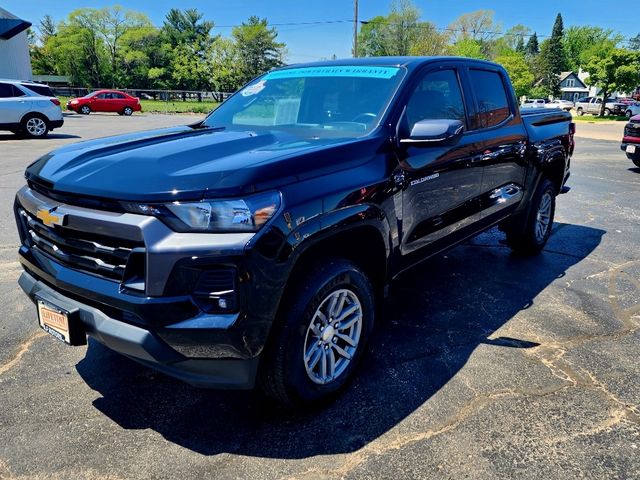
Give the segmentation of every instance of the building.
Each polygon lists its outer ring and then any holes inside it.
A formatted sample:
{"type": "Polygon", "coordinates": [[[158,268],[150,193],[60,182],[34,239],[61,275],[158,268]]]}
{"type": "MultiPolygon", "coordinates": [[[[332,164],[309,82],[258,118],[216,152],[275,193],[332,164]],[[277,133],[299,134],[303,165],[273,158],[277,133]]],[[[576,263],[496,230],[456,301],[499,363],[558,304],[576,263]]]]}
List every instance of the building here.
{"type": "Polygon", "coordinates": [[[26,30],[31,26],[31,23],[18,18],[0,7],[0,78],[6,78],[26,80],[32,80],[32,75],[29,48],[26,30]]]}
{"type": "Polygon", "coordinates": [[[561,92],[560,99],[567,100],[573,102],[582,97],[589,96],[590,89],[579,76],[579,74],[570,71],[560,73],[560,86],[561,92]]]}

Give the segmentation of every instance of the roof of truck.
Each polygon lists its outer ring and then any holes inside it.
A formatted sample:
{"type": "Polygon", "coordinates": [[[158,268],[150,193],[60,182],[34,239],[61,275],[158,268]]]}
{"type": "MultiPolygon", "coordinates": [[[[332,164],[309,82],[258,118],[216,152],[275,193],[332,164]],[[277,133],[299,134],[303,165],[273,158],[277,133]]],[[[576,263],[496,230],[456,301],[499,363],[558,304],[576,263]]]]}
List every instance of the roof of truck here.
{"type": "Polygon", "coordinates": [[[363,57],[342,59],[293,64],[282,68],[288,68],[293,67],[297,68],[304,67],[329,66],[348,66],[346,65],[356,66],[360,65],[365,66],[403,66],[409,69],[413,69],[427,63],[446,60],[451,60],[459,62],[483,64],[489,66],[499,66],[492,62],[464,57],[442,56],[433,56],[429,57],[421,56],[382,56],[380,57],[363,57]]]}

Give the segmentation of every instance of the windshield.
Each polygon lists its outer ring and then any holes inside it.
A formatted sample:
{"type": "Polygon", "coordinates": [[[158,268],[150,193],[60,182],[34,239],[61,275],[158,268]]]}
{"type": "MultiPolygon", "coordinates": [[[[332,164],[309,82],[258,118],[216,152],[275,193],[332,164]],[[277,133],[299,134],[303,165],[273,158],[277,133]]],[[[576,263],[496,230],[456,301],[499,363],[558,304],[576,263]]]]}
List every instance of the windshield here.
{"type": "Polygon", "coordinates": [[[323,66],[294,68],[272,71],[255,80],[225,102],[207,117],[205,125],[214,127],[265,129],[276,127],[307,138],[354,138],[368,134],[377,125],[405,72],[401,67],[353,66],[323,66]]]}
{"type": "Polygon", "coordinates": [[[90,98],[98,94],[99,92],[97,91],[93,91],[95,92],[92,92],[84,96],[83,98],[90,98]]]}

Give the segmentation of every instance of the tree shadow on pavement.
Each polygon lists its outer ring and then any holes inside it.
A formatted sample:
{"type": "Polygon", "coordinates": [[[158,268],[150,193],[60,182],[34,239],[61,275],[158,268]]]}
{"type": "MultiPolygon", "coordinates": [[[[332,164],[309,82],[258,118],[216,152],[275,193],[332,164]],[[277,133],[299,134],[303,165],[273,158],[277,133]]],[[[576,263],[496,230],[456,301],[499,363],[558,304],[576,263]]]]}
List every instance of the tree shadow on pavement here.
{"type": "Polygon", "coordinates": [[[538,345],[520,339],[488,338],[521,310],[529,308],[537,295],[574,265],[590,254],[600,243],[604,231],[583,226],[556,223],[552,240],[553,250],[534,258],[517,257],[500,243],[501,234],[494,230],[416,267],[398,281],[378,316],[378,328],[361,369],[351,387],[333,403],[320,410],[292,414],[270,406],[260,395],[249,392],[223,392],[199,390],[148,369],[107,349],[95,341],[91,341],[85,358],[76,367],[89,386],[102,395],[93,402],[95,407],[125,429],[152,429],[170,441],[201,454],[236,453],[250,456],[274,458],[302,458],[355,451],[386,433],[426,402],[455,376],[479,344],[490,344],[500,348],[528,348],[538,345]]]}

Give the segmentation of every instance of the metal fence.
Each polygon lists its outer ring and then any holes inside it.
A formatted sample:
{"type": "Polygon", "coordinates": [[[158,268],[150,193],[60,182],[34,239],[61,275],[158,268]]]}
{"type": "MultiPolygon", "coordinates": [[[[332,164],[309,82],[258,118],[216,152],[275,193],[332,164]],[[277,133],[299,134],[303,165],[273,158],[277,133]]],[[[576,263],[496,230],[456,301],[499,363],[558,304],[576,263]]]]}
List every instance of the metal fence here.
{"type": "Polygon", "coordinates": [[[79,97],[84,96],[94,91],[101,90],[116,90],[121,91],[144,100],[156,100],[168,102],[221,102],[233,94],[229,92],[207,91],[177,90],[132,89],[130,88],[92,88],[61,86],[52,86],[51,88],[56,96],[79,97]]]}

